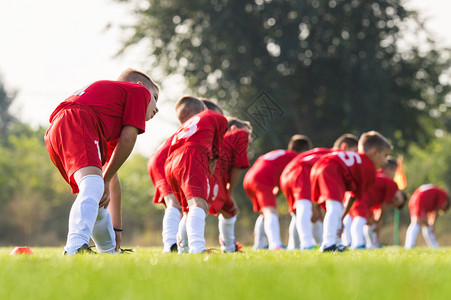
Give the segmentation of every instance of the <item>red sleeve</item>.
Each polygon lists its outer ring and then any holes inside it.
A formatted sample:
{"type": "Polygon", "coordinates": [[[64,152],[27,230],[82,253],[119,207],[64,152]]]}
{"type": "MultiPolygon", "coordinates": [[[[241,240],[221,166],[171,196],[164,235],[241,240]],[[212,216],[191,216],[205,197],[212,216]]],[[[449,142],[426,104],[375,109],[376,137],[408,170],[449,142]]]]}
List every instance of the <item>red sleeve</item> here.
{"type": "Polygon", "coordinates": [[[249,163],[247,150],[248,146],[249,138],[249,134],[247,131],[243,130],[239,130],[236,134],[236,142],[235,144],[236,146],[234,154],[235,155],[233,167],[247,168],[251,165],[249,163]]]}
{"type": "Polygon", "coordinates": [[[213,157],[218,158],[219,158],[221,152],[223,139],[224,135],[226,132],[228,128],[228,122],[226,118],[220,114],[212,111],[212,116],[214,116],[216,120],[216,128],[214,136],[212,151],[212,153],[213,157]]]}
{"type": "Polygon", "coordinates": [[[385,193],[383,201],[387,203],[391,203],[392,202],[393,198],[398,190],[398,186],[395,181],[392,180],[388,178],[387,179],[385,182],[385,193]]]}
{"type": "Polygon", "coordinates": [[[108,151],[107,158],[106,162],[108,163],[110,160],[113,153],[118,142],[118,140],[114,140],[116,141],[108,142],[108,151]]]}
{"type": "Polygon", "coordinates": [[[140,134],[145,131],[146,113],[148,105],[150,101],[151,96],[148,90],[144,87],[139,86],[139,87],[132,88],[127,91],[127,97],[125,103],[124,110],[122,118],[122,126],[129,125],[138,128],[140,134]]]}
{"type": "Polygon", "coordinates": [[[441,190],[438,190],[438,199],[437,204],[438,208],[443,208],[446,203],[448,199],[448,195],[445,191],[441,190]]]}

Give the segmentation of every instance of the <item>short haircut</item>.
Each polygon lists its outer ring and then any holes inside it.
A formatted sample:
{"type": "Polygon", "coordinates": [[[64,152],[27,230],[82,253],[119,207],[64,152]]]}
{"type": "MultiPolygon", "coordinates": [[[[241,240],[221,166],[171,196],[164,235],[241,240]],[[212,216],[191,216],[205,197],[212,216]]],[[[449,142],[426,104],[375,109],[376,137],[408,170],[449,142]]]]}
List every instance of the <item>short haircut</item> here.
{"type": "Polygon", "coordinates": [[[340,149],[342,144],[346,143],[350,148],[354,147],[357,148],[358,146],[358,139],[355,135],[347,133],[339,137],[335,142],[333,146],[333,149],[340,149]]]}
{"type": "Polygon", "coordinates": [[[383,135],[376,131],[368,131],[370,132],[363,133],[360,138],[359,141],[359,150],[364,152],[365,153],[369,151],[374,148],[378,151],[382,151],[386,149],[393,149],[392,145],[383,135]]]}
{"type": "Polygon", "coordinates": [[[180,123],[183,123],[190,118],[195,115],[203,111],[205,106],[203,102],[199,100],[199,99],[192,96],[184,96],[178,100],[175,107],[175,108],[178,120],[179,119],[180,123]]]}
{"type": "Polygon", "coordinates": [[[199,100],[200,100],[204,103],[207,108],[208,109],[214,111],[223,115],[224,115],[223,111],[217,104],[210,100],[205,98],[199,98],[199,100]]]}
{"type": "Polygon", "coordinates": [[[312,149],[312,143],[310,139],[306,136],[305,135],[295,134],[290,140],[288,146],[288,150],[294,151],[298,153],[299,153],[312,149]]]}
{"type": "Polygon", "coordinates": [[[248,121],[241,120],[237,118],[233,117],[227,117],[228,123],[228,129],[230,129],[234,124],[237,128],[242,129],[246,127],[250,129],[248,130],[252,130],[252,127],[250,122],[248,121]]]}
{"type": "Polygon", "coordinates": [[[119,81],[130,82],[134,83],[141,82],[147,89],[152,88],[159,92],[160,90],[159,86],[148,76],[144,73],[140,71],[130,68],[128,68],[128,69],[121,73],[117,80],[119,81]]]}
{"type": "Polygon", "coordinates": [[[384,169],[396,170],[398,166],[397,160],[393,157],[389,156],[387,158],[387,163],[381,168],[384,169]]]}

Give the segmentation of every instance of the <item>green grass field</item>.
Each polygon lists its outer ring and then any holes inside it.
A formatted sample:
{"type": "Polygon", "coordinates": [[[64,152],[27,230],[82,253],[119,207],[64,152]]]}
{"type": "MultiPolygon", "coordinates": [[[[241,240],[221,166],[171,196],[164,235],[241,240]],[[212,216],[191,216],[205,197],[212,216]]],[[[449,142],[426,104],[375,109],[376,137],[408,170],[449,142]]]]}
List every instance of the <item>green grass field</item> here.
{"type": "Polygon", "coordinates": [[[379,250],[321,254],[317,251],[282,251],[276,252],[262,251],[256,252],[246,247],[244,253],[191,255],[162,254],[160,248],[137,248],[132,255],[82,255],[67,257],[61,255],[62,248],[32,248],[34,255],[8,255],[12,248],[0,248],[0,299],[423,299],[450,299],[451,295],[451,249],[447,248],[432,250],[421,248],[408,251],[401,248],[389,247],[379,250]]]}

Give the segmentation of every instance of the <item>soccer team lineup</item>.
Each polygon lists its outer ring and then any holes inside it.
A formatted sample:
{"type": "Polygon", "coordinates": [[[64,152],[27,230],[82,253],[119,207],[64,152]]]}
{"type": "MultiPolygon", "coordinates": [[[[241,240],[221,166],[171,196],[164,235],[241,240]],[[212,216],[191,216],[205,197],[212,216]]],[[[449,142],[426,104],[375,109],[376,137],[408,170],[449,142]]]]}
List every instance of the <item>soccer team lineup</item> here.
{"type": "MultiPolygon", "coordinates": [[[[257,218],[252,229],[254,236],[253,250],[267,249],[271,251],[295,250],[329,252],[338,252],[380,248],[379,237],[383,219],[390,206],[396,209],[408,206],[411,220],[406,232],[404,248],[409,249],[415,246],[420,229],[428,247],[439,248],[434,229],[437,216],[446,212],[449,207],[448,192],[432,183],[423,183],[409,198],[394,178],[399,168],[399,161],[390,155],[393,147],[383,134],[375,131],[363,132],[360,137],[347,133],[337,137],[332,148],[314,148],[309,137],[301,134],[292,135],[285,149],[276,149],[260,156],[251,166],[248,157],[248,148],[252,140],[252,124],[248,121],[224,115],[222,109],[211,100],[184,95],[175,103],[175,114],[181,126],[149,157],[147,169],[155,190],[153,204],[165,206],[162,227],[162,253],[199,254],[213,252],[206,244],[205,231],[207,214],[217,216],[220,252],[226,253],[241,252],[242,246],[235,237],[235,225],[239,208],[232,195],[243,173],[244,177],[242,184],[257,218]],[[291,219],[287,243],[282,242],[276,197],[282,193],[287,201],[291,219]]],[[[61,102],[50,116],[50,124],[45,134],[45,143],[51,160],[76,196],[69,213],[67,240],[63,251],[64,255],[92,253],[123,253],[129,250],[121,247],[123,235],[120,180],[117,172],[132,152],[138,135],[146,132],[146,122],[158,113],[159,85],[142,72],[134,69],[127,69],[115,80],[99,80],[61,102]],[[95,251],[90,244],[91,238],[95,245],[95,251]]]]}

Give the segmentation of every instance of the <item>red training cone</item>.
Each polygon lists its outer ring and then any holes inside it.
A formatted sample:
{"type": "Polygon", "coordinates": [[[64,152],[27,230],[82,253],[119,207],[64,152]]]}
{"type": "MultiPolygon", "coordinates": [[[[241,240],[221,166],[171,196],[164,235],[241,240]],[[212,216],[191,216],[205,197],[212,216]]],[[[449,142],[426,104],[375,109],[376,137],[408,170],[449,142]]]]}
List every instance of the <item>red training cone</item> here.
{"type": "Polygon", "coordinates": [[[12,255],[21,254],[25,254],[30,255],[34,254],[30,248],[26,247],[16,247],[8,254],[12,255]]]}

